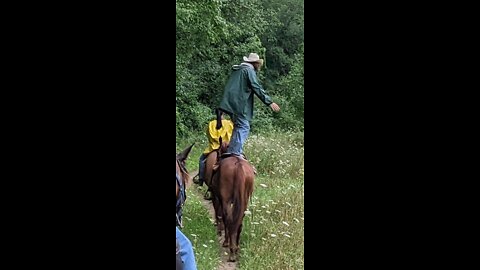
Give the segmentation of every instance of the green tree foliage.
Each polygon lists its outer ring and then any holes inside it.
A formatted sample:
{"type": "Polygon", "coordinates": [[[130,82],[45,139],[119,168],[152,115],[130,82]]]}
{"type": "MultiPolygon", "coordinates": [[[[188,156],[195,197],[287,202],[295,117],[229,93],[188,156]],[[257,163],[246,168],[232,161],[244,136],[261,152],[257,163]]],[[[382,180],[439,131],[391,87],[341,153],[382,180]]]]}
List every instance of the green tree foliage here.
{"type": "Polygon", "coordinates": [[[257,115],[253,124],[255,130],[266,130],[274,127],[282,129],[303,129],[303,1],[293,0],[240,0],[236,1],[218,0],[176,0],[176,134],[181,137],[194,133],[203,132],[207,122],[213,118],[213,111],[219,102],[232,65],[240,63],[243,56],[256,51],[267,60],[260,74],[260,79],[265,88],[282,108],[282,113],[275,115],[266,106],[257,105],[257,115]]]}

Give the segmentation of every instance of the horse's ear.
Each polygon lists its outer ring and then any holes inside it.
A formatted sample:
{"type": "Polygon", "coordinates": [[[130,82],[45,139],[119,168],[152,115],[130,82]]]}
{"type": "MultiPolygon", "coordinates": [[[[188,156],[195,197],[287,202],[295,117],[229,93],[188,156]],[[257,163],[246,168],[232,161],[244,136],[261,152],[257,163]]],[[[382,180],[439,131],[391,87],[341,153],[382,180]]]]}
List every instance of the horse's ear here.
{"type": "Polygon", "coordinates": [[[189,147],[188,147],[179,154],[177,155],[177,159],[181,161],[185,161],[188,157],[188,156],[191,151],[191,150],[195,143],[194,143],[189,147]]]}

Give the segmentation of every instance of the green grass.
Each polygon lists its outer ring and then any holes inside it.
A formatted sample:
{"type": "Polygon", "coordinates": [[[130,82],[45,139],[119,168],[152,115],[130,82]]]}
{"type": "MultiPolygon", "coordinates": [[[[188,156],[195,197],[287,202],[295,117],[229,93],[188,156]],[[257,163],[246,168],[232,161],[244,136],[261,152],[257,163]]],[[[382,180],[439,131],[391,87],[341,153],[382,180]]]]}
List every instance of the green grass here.
{"type": "Polygon", "coordinates": [[[192,188],[188,193],[188,198],[183,212],[184,220],[184,227],[182,230],[191,241],[194,249],[197,263],[197,267],[199,270],[206,269],[216,269],[220,260],[218,242],[215,229],[210,218],[210,216],[206,208],[200,202],[201,199],[197,193],[198,192],[193,192],[193,185],[192,188]]]}
{"type": "MultiPolygon", "coordinates": [[[[251,135],[245,146],[246,155],[259,171],[255,181],[255,188],[244,223],[240,244],[241,250],[239,265],[240,269],[280,269],[284,270],[297,269],[304,269],[304,157],[304,146],[303,133],[280,133],[268,135],[251,135]]],[[[200,202],[200,192],[195,191],[196,186],[189,190],[186,206],[184,212],[186,228],[184,230],[194,244],[199,269],[217,269],[220,258],[215,229],[210,219],[210,215],[200,202]]],[[[198,158],[206,146],[206,140],[200,137],[196,144],[187,163],[189,171],[198,170],[198,158]]],[[[183,142],[177,152],[188,146],[195,138],[183,142]]]]}
{"type": "Polygon", "coordinates": [[[256,179],[256,189],[249,210],[251,214],[246,216],[244,220],[244,228],[241,245],[242,249],[240,264],[240,269],[303,269],[304,253],[303,247],[304,239],[304,215],[303,192],[303,182],[293,179],[260,177],[256,179]]]}
{"type": "MultiPolygon", "coordinates": [[[[192,185],[187,191],[187,200],[185,204],[183,212],[184,220],[184,227],[182,230],[191,241],[194,248],[198,270],[210,270],[217,269],[220,262],[220,251],[215,228],[210,215],[205,207],[201,204],[203,193],[196,190],[198,186],[192,185]]],[[[195,145],[192,150],[187,161],[187,169],[191,172],[198,170],[198,159],[205,149],[207,140],[198,136],[183,140],[179,147],[177,144],[176,151],[178,153],[195,142],[195,145]]]]}

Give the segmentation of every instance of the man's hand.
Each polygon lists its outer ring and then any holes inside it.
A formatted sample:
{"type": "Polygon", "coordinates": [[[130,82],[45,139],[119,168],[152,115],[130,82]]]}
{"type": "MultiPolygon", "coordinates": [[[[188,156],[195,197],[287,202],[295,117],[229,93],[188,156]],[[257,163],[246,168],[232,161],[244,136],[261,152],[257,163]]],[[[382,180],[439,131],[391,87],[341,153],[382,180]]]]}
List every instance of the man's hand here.
{"type": "Polygon", "coordinates": [[[275,103],[271,103],[270,105],[271,109],[275,112],[279,112],[280,111],[280,107],[275,103]]]}

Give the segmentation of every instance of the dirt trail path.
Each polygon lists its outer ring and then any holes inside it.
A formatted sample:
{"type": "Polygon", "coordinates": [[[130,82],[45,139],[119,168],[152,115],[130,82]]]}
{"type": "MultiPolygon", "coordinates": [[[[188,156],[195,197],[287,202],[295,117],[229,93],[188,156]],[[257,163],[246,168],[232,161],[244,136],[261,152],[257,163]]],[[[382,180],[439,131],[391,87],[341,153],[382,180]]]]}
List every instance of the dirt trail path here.
{"type": "MultiPolygon", "coordinates": [[[[221,262],[218,268],[218,270],[233,270],[237,269],[237,265],[236,262],[228,262],[228,248],[226,248],[222,247],[222,246],[224,239],[224,234],[222,231],[222,235],[218,237],[218,242],[221,253],[221,262]]],[[[214,220],[215,218],[215,214],[212,202],[207,200],[202,199],[202,203],[208,210],[212,219],[214,220]]]]}
{"type": "MultiPolygon", "coordinates": [[[[218,244],[221,254],[221,262],[217,270],[236,270],[237,268],[237,263],[235,262],[228,262],[228,248],[226,248],[222,247],[222,246],[224,239],[224,234],[222,231],[222,235],[218,237],[218,244]]],[[[208,211],[212,220],[215,220],[215,213],[212,202],[207,200],[203,199],[203,193],[195,188],[195,189],[200,195],[202,199],[201,201],[203,205],[208,211]]],[[[196,176],[198,172],[199,171],[195,171],[190,174],[192,176],[196,176]]]]}

